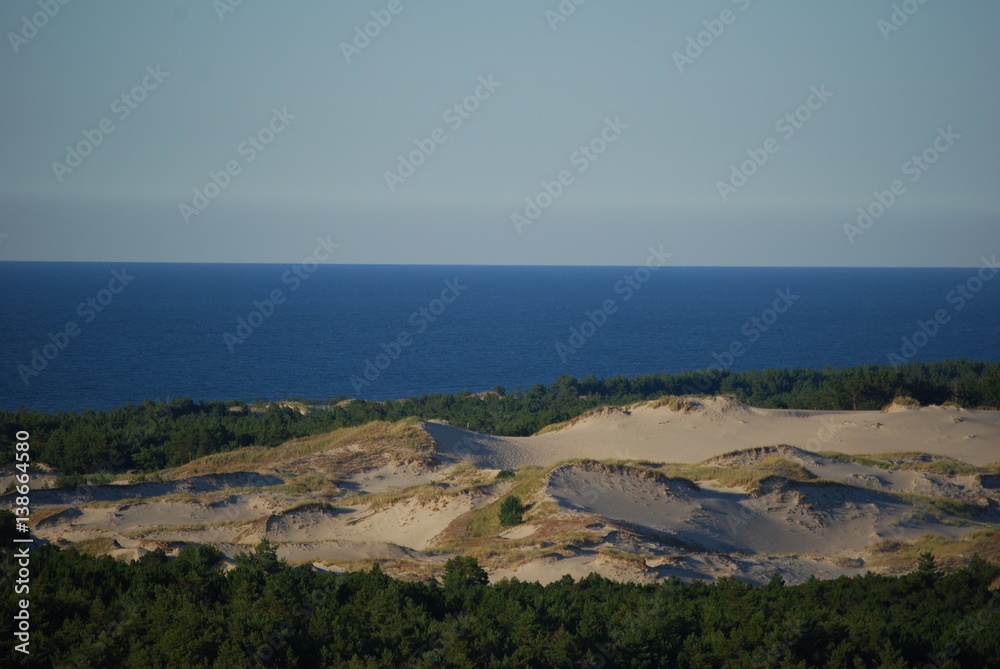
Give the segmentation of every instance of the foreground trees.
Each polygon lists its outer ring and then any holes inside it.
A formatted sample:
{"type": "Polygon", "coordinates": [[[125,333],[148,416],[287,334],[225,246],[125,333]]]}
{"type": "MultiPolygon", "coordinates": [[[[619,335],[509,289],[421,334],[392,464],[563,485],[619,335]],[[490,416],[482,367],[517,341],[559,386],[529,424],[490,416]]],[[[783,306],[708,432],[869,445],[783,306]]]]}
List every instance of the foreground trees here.
{"type": "Polygon", "coordinates": [[[13,655],[13,554],[2,551],[2,635],[7,640],[0,651],[1,666],[182,667],[785,667],[1000,667],[1000,568],[974,558],[966,568],[944,577],[927,558],[916,573],[897,578],[874,575],[787,586],[778,578],[759,588],[728,578],[713,584],[667,581],[656,586],[612,582],[593,574],[577,582],[568,576],[548,586],[507,580],[488,586],[485,573],[471,557],[452,558],[445,570],[445,586],[395,581],[377,568],[337,576],[294,567],[274,559],[273,546],[264,545],[246,555],[228,573],[220,568],[220,553],[211,547],[189,546],[171,561],[159,550],[131,564],[43,545],[32,554],[31,605],[31,656],[13,655]]]}

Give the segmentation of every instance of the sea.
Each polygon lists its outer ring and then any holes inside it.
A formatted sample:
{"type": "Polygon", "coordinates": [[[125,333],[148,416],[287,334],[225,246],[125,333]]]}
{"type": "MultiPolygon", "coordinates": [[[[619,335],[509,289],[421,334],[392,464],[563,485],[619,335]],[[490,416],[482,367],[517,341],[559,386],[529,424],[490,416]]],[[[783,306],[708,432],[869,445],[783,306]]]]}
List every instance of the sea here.
{"type": "Polygon", "coordinates": [[[994,268],[920,269],[790,268],[637,267],[450,266],[0,262],[0,410],[100,411],[149,399],[327,399],[344,396],[383,400],[427,393],[525,388],[554,382],[560,375],[608,377],[715,368],[738,370],[790,367],[831,367],[952,359],[1000,361],[1000,277],[994,268]]]}

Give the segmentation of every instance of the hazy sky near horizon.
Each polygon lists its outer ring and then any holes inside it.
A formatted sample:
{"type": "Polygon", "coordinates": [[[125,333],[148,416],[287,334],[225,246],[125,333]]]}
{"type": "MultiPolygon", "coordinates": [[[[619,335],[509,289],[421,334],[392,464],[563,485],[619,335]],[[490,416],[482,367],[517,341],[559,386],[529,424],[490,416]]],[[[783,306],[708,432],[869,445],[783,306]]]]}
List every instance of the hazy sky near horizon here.
{"type": "Polygon", "coordinates": [[[676,3],[551,0],[496,2],[410,0],[268,3],[259,0],[74,2],[10,0],[0,7],[0,75],[5,93],[0,103],[0,260],[299,262],[313,253],[319,238],[338,247],[328,262],[365,263],[635,265],[644,261],[651,246],[671,252],[676,265],[973,266],[1000,250],[998,159],[1000,4],[992,0],[887,0],[811,3],[722,0],[676,3]],[[858,225],[859,206],[873,214],[858,225]]]}

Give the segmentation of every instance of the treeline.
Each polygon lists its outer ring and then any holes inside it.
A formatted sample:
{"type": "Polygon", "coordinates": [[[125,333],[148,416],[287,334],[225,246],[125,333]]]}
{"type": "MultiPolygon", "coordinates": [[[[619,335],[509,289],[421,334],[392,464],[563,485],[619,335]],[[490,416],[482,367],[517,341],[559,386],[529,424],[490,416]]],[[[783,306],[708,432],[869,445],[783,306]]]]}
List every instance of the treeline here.
{"type": "Polygon", "coordinates": [[[385,402],[340,398],[305,402],[318,408],[305,415],[291,408],[273,405],[262,413],[249,412],[245,403],[180,399],[167,402],[148,401],[104,412],[87,411],[52,414],[30,411],[0,412],[0,465],[14,462],[14,432],[25,429],[31,433],[32,460],[49,464],[67,473],[119,472],[132,469],[153,470],[180,465],[200,456],[247,446],[275,446],[287,440],[378,420],[397,420],[412,416],[422,419],[445,419],[460,427],[496,435],[525,436],[547,425],[570,419],[601,405],[621,405],[668,395],[732,395],[758,407],[830,410],[881,409],[899,396],[908,396],[925,405],[950,402],[969,408],[1000,408],[1000,362],[945,361],[894,366],[864,366],[842,369],[775,369],[734,372],[718,370],[596,379],[593,375],[579,380],[565,375],[550,385],[538,384],[508,391],[500,386],[486,393],[429,394],[385,402]]]}
{"type": "Polygon", "coordinates": [[[2,551],[2,666],[248,668],[252,667],[442,668],[757,667],[815,668],[1000,667],[1000,569],[974,556],[967,567],[946,576],[938,572],[929,553],[923,556],[918,570],[901,578],[869,574],[787,586],[776,575],[768,585],[755,587],[729,577],[712,584],[671,579],[654,586],[615,582],[593,574],[577,581],[568,576],[546,586],[513,580],[487,585],[486,576],[472,558],[454,557],[445,568],[444,584],[396,581],[377,569],[338,575],[289,566],[276,558],[273,547],[263,542],[227,572],[220,568],[220,552],[208,546],[188,546],[173,560],[157,549],[130,564],[45,545],[32,552],[30,593],[15,595],[13,584],[18,567],[11,551],[2,551]],[[30,598],[30,656],[13,651],[15,599],[30,598]]]}

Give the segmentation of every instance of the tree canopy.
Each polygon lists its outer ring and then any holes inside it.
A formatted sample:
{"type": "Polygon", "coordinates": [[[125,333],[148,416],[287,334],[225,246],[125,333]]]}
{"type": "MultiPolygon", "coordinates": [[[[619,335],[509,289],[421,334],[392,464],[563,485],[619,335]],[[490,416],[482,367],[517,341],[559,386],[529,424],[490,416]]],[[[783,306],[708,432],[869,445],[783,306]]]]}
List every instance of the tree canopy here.
{"type": "Polygon", "coordinates": [[[129,564],[44,544],[32,553],[30,656],[15,655],[11,641],[17,596],[12,586],[16,571],[13,551],[2,551],[2,666],[179,667],[209,668],[238,667],[574,667],[830,667],[1000,667],[1000,568],[977,558],[955,573],[942,576],[926,558],[916,572],[899,578],[873,574],[786,586],[778,579],[758,588],[728,577],[713,584],[670,579],[654,585],[614,582],[593,574],[577,581],[568,576],[546,586],[506,579],[490,585],[475,559],[461,555],[448,561],[443,584],[396,581],[377,568],[337,575],[272,560],[274,546],[263,544],[226,572],[217,549],[190,545],[172,560],[158,549],[129,564]]]}

